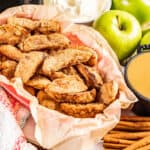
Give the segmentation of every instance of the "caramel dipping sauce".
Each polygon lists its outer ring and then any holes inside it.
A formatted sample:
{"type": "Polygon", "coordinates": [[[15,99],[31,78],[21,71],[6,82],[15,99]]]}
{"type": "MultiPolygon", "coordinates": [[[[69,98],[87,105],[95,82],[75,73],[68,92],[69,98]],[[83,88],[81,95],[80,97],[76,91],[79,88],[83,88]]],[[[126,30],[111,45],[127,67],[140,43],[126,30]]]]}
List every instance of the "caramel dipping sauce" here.
{"type": "Polygon", "coordinates": [[[150,52],[145,52],[138,55],[131,59],[131,60],[128,64],[126,70],[126,79],[129,85],[133,90],[139,97],[143,97],[149,100],[150,100],[150,52]]]}

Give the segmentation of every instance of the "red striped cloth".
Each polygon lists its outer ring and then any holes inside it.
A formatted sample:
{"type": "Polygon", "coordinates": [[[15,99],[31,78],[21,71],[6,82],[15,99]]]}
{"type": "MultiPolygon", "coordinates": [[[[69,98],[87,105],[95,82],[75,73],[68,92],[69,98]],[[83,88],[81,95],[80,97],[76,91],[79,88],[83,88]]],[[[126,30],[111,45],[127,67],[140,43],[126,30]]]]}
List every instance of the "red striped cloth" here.
{"type": "Polygon", "coordinates": [[[29,110],[19,103],[20,102],[10,95],[8,91],[7,93],[1,85],[0,87],[0,149],[7,150],[34,150],[35,148],[29,144],[27,142],[21,129],[22,126],[24,126],[25,122],[29,115],[29,110]]]}

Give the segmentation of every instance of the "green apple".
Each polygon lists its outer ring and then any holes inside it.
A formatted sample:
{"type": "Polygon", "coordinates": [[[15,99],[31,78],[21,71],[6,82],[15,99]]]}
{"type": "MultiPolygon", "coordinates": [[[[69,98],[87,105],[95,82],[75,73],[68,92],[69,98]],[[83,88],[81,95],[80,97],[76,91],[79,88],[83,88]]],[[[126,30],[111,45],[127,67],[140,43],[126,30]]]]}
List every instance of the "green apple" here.
{"type": "Polygon", "coordinates": [[[112,9],[115,9],[124,10],[134,15],[142,25],[144,23],[150,21],[150,0],[112,0],[112,9]]]}
{"type": "Polygon", "coordinates": [[[148,32],[150,31],[150,21],[145,23],[144,23],[141,28],[142,28],[142,35],[144,35],[148,32]]]}
{"type": "Polygon", "coordinates": [[[133,53],[137,46],[141,38],[142,34],[141,28],[139,23],[135,17],[129,13],[124,11],[116,10],[111,10],[104,13],[95,21],[93,25],[95,29],[99,31],[105,38],[109,43],[112,48],[116,53],[120,61],[121,61],[129,56],[133,53]]]}
{"type": "Polygon", "coordinates": [[[142,37],[140,45],[141,44],[142,45],[146,44],[150,44],[150,31],[148,32],[142,37]]]}

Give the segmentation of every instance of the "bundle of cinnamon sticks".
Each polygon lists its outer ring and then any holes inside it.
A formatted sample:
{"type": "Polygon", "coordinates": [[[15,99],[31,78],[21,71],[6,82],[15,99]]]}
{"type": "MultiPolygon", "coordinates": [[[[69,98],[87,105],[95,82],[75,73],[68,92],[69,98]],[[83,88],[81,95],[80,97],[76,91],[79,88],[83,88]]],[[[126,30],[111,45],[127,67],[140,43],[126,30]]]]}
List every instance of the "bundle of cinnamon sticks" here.
{"type": "Polygon", "coordinates": [[[129,116],[128,116],[122,116],[120,121],[115,128],[111,131],[103,138],[105,150],[150,150],[150,117],[129,116]]]}

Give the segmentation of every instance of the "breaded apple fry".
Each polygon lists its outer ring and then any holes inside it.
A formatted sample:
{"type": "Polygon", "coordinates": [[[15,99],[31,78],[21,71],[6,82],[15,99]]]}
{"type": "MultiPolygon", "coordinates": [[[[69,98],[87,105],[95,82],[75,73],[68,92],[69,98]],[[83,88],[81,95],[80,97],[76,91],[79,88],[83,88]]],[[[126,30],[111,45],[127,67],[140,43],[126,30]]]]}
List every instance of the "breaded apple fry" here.
{"type": "Polygon", "coordinates": [[[38,21],[34,21],[30,19],[24,18],[19,18],[12,16],[14,17],[10,17],[7,19],[7,23],[9,24],[18,25],[30,30],[34,30],[38,28],[40,26],[40,22],[38,21]]]}
{"type": "Polygon", "coordinates": [[[49,41],[46,35],[34,35],[30,36],[20,43],[19,43],[18,47],[19,45],[20,50],[24,52],[28,52],[36,50],[36,51],[39,50],[45,49],[49,47],[49,41]]]}
{"type": "Polygon", "coordinates": [[[31,95],[35,96],[36,91],[35,90],[34,88],[26,85],[24,85],[24,87],[31,95]]]}
{"type": "Polygon", "coordinates": [[[49,75],[53,72],[58,71],[66,67],[67,67],[78,64],[83,62],[87,62],[90,58],[92,55],[92,53],[88,51],[84,51],[76,49],[66,49],[58,51],[52,56],[48,56],[45,60],[42,67],[42,70],[45,75],[49,75]]]}
{"type": "Polygon", "coordinates": [[[33,76],[37,69],[39,65],[43,62],[45,55],[43,52],[32,52],[28,53],[21,58],[16,68],[15,75],[15,77],[20,77],[22,79],[23,83],[25,83],[33,76]]]}
{"type": "Polygon", "coordinates": [[[56,33],[52,33],[54,34],[50,34],[47,36],[49,41],[49,48],[52,49],[59,49],[57,50],[68,48],[69,44],[70,44],[70,40],[65,36],[62,34],[56,33]]]}
{"type": "Polygon", "coordinates": [[[66,74],[67,75],[78,75],[78,73],[76,69],[72,66],[62,69],[62,72],[66,74]]]}
{"type": "Polygon", "coordinates": [[[104,108],[105,108],[104,104],[96,103],[92,103],[81,105],[83,104],[77,104],[65,103],[61,103],[59,107],[59,110],[64,113],[68,115],[69,115],[80,118],[86,118],[95,117],[96,114],[103,112],[104,108]]]}
{"type": "Polygon", "coordinates": [[[58,92],[58,95],[68,93],[74,93],[79,92],[86,91],[88,88],[84,82],[81,78],[75,75],[70,75],[60,78],[54,80],[46,86],[45,91],[47,94],[52,96],[52,94],[57,94],[58,92]]]}
{"type": "Polygon", "coordinates": [[[98,59],[96,51],[93,50],[93,49],[86,46],[74,46],[73,48],[82,50],[86,51],[90,51],[92,54],[91,58],[89,60],[86,64],[90,66],[93,66],[97,64],[98,59]]]}
{"type": "Polygon", "coordinates": [[[78,64],[77,67],[78,70],[84,78],[86,82],[86,84],[90,87],[101,87],[99,86],[103,84],[103,81],[100,75],[96,69],[97,68],[94,68],[87,66],[83,64],[78,64]]]}
{"type": "Polygon", "coordinates": [[[41,105],[49,109],[51,109],[55,110],[57,106],[57,105],[54,101],[45,99],[39,103],[41,104],[41,105]]]}
{"type": "Polygon", "coordinates": [[[49,77],[52,81],[53,80],[59,78],[66,77],[68,75],[78,75],[78,74],[75,68],[71,66],[72,67],[68,67],[63,69],[59,71],[54,72],[53,71],[49,77]]]}
{"type": "Polygon", "coordinates": [[[29,36],[29,37],[24,40],[23,42],[18,45],[22,51],[27,52],[36,50],[51,49],[60,49],[67,48],[69,44],[69,42],[70,42],[68,38],[61,34],[57,33],[52,33],[54,34],[46,35],[41,35],[43,34],[29,36]]]}
{"type": "Polygon", "coordinates": [[[118,88],[119,88],[117,83],[114,81],[110,81],[105,83],[101,86],[99,93],[99,101],[104,103],[104,104],[108,105],[113,102],[116,98],[118,92],[118,88]]]}
{"type": "Polygon", "coordinates": [[[0,61],[2,62],[7,60],[9,59],[5,56],[0,54],[0,61]]]}
{"type": "Polygon", "coordinates": [[[1,54],[9,58],[10,59],[18,61],[23,57],[23,53],[18,49],[14,46],[10,45],[0,45],[0,54],[1,54]]]}
{"type": "Polygon", "coordinates": [[[33,20],[25,18],[19,18],[12,16],[14,17],[10,17],[7,19],[7,23],[9,24],[18,25],[30,30],[35,30],[44,34],[47,34],[56,32],[60,32],[60,23],[56,21],[52,20],[44,20],[44,19],[39,21],[35,20],[33,20]]]}
{"type": "Polygon", "coordinates": [[[50,109],[56,109],[57,103],[55,101],[51,100],[51,99],[44,91],[40,90],[37,94],[37,99],[38,97],[39,102],[41,105],[46,107],[50,109]]]}
{"type": "Polygon", "coordinates": [[[40,102],[44,100],[44,99],[51,100],[51,99],[47,93],[42,90],[40,90],[37,94],[37,98],[39,101],[40,102]]]}
{"type": "Polygon", "coordinates": [[[66,77],[66,74],[60,71],[55,71],[57,72],[52,72],[50,76],[48,77],[52,80],[54,80],[58,78],[62,78],[66,77]]]}
{"type": "Polygon", "coordinates": [[[1,61],[1,66],[0,67],[1,73],[5,76],[10,79],[13,77],[14,77],[14,75],[17,64],[15,61],[10,60],[6,60],[2,62],[1,61]]]}
{"type": "Polygon", "coordinates": [[[26,85],[30,86],[36,89],[44,89],[50,82],[51,81],[47,78],[43,76],[38,75],[36,76],[35,76],[31,79],[26,82],[26,85]]]}
{"type": "Polygon", "coordinates": [[[10,24],[2,24],[4,25],[0,25],[0,44],[6,44],[15,45],[19,43],[20,41],[28,36],[29,36],[29,32],[24,28],[23,27],[10,24]]]}
{"type": "Polygon", "coordinates": [[[43,20],[45,19],[39,21],[40,23],[40,25],[38,29],[36,30],[44,34],[47,34],[56,32],[60,32],[61,26],[60,28],[60,23],[56,21],[52,20],[43,20]]]}
{"type": "MultiPolygon", "coordinates": [[[[93,90],[81,92],[71,93],[60,93],[56,92],[55,94],[55,92],[51,92],[47,93],[50,97],[50,98],[59,103],[65,102],[69,103],[84,104],[89,103],[95,101],[96,94],[96,90],[95,89],[91,89],[93,90]]],[[[47,90],[46,92],[48,92],[47,90]]]]}

